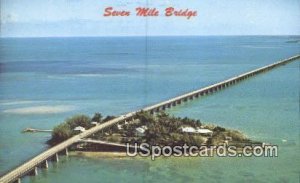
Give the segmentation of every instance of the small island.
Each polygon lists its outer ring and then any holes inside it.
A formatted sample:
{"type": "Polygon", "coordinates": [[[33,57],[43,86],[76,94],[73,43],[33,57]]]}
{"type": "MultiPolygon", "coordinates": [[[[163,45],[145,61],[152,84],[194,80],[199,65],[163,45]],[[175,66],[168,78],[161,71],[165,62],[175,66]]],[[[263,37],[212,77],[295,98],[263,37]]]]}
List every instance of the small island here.
{"type": "MultiPolygon", "coordinates": [[[[247,145],[258,144],[262,144],[259,142],[252,141],[239,131],[225,128],[215,125],[201,122],[200,120],[191,119],[187,117],[183,118],[172,116],[164,112],[157,113],[156,115],[153,115],[148,112],[140,111],[132,121],[127,121],[112,126],[102,131],[95,133],[91,137],[80,143],[76,144],[70,148],[72,150],[90,152],[125,152],[126,148],[124,148],[127,143],[131,145],[138,143],[138,144],[145,143],[152,145],[165,146],[169,146],[173,147],[186,145],[191,146],[208,146],[231,145],[241,148],[247,145]],[[87,143],[89,142],[102,142],[100,143],[87,143]]],[[[61,124],[55,127],[52,132],[52,137],[47,143],[53,146],[92,127],[106,122],[116,117],[107,115],[104,119],[101,113],[97,113],[91,118],[85,115],[77,115],[67,119],[61,124]]]]}

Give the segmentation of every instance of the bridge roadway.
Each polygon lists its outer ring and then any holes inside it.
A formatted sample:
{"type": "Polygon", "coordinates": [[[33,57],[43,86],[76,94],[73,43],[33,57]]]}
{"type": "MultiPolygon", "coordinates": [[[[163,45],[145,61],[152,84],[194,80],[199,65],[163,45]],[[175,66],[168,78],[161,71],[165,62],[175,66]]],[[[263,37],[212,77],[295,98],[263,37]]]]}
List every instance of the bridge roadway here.
{"type": "Polygon", "coordinates": [[[16,182],[20,182],[22,177],[28,175],[38,175],[37,167],[43,167],[48,168],[48,160],[54,159],[58,162],[58,154],[64,151],[67,155],[67,148],[73,144],[79,142],[81,139],[86,138],[95,133],[106,128],[126,120],[132,120],[137,112],[142,111],[148,111],[152,114],[180,104],[189,100],[212,93],[244,80],[248,78],[269,70],[281,65],[284,65],[300,58],[300,55],[297,55],[277,62],[251,71],[245,73],[231,78],[209,86],[176,97],[148,107],[146,107],[138,111],[131,112],[126,114],[115,118],[102,124],[100,124],[77,135],[43,152],[9,172],[0,178],[0,183],[16,182]]]}

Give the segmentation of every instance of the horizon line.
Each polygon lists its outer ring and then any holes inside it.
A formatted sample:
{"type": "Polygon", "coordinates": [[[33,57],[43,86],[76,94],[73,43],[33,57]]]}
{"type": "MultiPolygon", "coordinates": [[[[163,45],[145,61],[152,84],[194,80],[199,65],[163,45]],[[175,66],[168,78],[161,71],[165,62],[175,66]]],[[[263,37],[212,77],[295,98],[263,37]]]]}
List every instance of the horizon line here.
{"type": "Polygon", "coordinates": [[[237,35],[231,34],[226,35],[228,34],[221,35],[214,34],[210,35],[110,35],[106,36],[102,35],[96,36],[0,36],[0,39],[11,38],[96,38],[115,37],[232,37],[236,36],[238,37],[263,36],[270,36],[268,37],[277,36],[300,36],[300,33],[299,35],[295,34],[257,34],[241,35],[235,34],[237,35]]]}

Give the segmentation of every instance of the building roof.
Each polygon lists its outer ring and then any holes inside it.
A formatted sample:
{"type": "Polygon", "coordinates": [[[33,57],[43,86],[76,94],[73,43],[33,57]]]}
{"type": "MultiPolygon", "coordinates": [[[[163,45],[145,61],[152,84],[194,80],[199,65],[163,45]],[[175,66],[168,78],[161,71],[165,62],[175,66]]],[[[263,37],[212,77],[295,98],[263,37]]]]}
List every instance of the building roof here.
{"type": "Polygon", "coordinates": [[[196,131],[196,129],[192,127],[181,127],[183,133],[184,132],[191,133],[195,133],[196,131]]]}
{"type": "Polygon", "coordinates": [[[211,130],[207,129],[197,129],[197,133],[207,134],[212,133],[213,133],[211,130]]]}
{"type": "Polygon", "coordinates": [[[85,131],[85,128],[80,126],[78,126],[74,128],[74,131],[85,131]]]}
{"type": "Polygon", "coordinates": [[[136,131],[140,132],[138,133],[143,133],[148,129],[147,126],[143,126],[136,128],[136,131]]]}
{"type": "Polygon", "coordinates": [[[123,129],[122,125],[119,125],[118,123],[117,128],[120,129],[118,130],[123,129]]]}
{"type": "Polygon", "coordinates": [[[207,129],[202,129],[198,128],[196,129],[192,127],[181,127],[182,131],[182,132],[193,133],[208,134],[213,133],[211,130],[207,129]]]}

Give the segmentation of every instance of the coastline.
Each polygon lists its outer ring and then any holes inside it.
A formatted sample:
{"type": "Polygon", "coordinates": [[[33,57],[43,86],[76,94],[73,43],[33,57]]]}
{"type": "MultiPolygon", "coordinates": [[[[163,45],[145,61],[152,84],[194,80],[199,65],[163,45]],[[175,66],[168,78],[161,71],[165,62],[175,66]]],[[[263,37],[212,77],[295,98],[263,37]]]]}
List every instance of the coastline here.
{"type": "MultiPolygon", "coordinates": [[[[87,150],[89,151],[74,150],[69,152],[70,157],[71,156],[77,157],[94,158],[99,159],[103,158],[114,159],[125,159],[140,158],[144,159],[149,157],[153,160],[155,160],[151,158],[159,158],[163,157],[168,158],[173,158],[171,157],[178,158],[182,157],[189,158],[203,158],[224,157],[250,157],[244,154],[247,153],[251,152],[250,154],[254,152],[256,150],[252,149],[248,149],[244,152],[244,148],[240,147],[236,149],[235,150],[229,147],[225,146],[225,144],[212,149],[210,148],[209,148],[205,150],[198,150],[193,152],[193,155],[189,154],[190,152],[186,154],[184,152],[182,155],[178,156],[174,155],[174,154],[167,156],[158,155],[158,156],[150,154],[146,156],[141,155],[138,151],[135,156],[132,156],[128,155],[126,151],[121,150],[117,151],[93,151],[87,150]],[[221,153],[219,148],[221,148],[222,152],[221,153]],[[234,150],[235,154],[233,156],[233,152],[234,150]]],[[[255,146],[258,147],[264,148],[266,146],[264,145],[260,146],[255,146]]]]}
{"type": "Polygon", "coordinates": [[[92,151],[70,151],[69,154],[71,156],[76,156],[92,158],[130,158],[130,157],[126,155],[126,152],[122,152],[108,151],[107,152],[101,151],[103,152],[99,151],[100,152],[92,151]]]}

